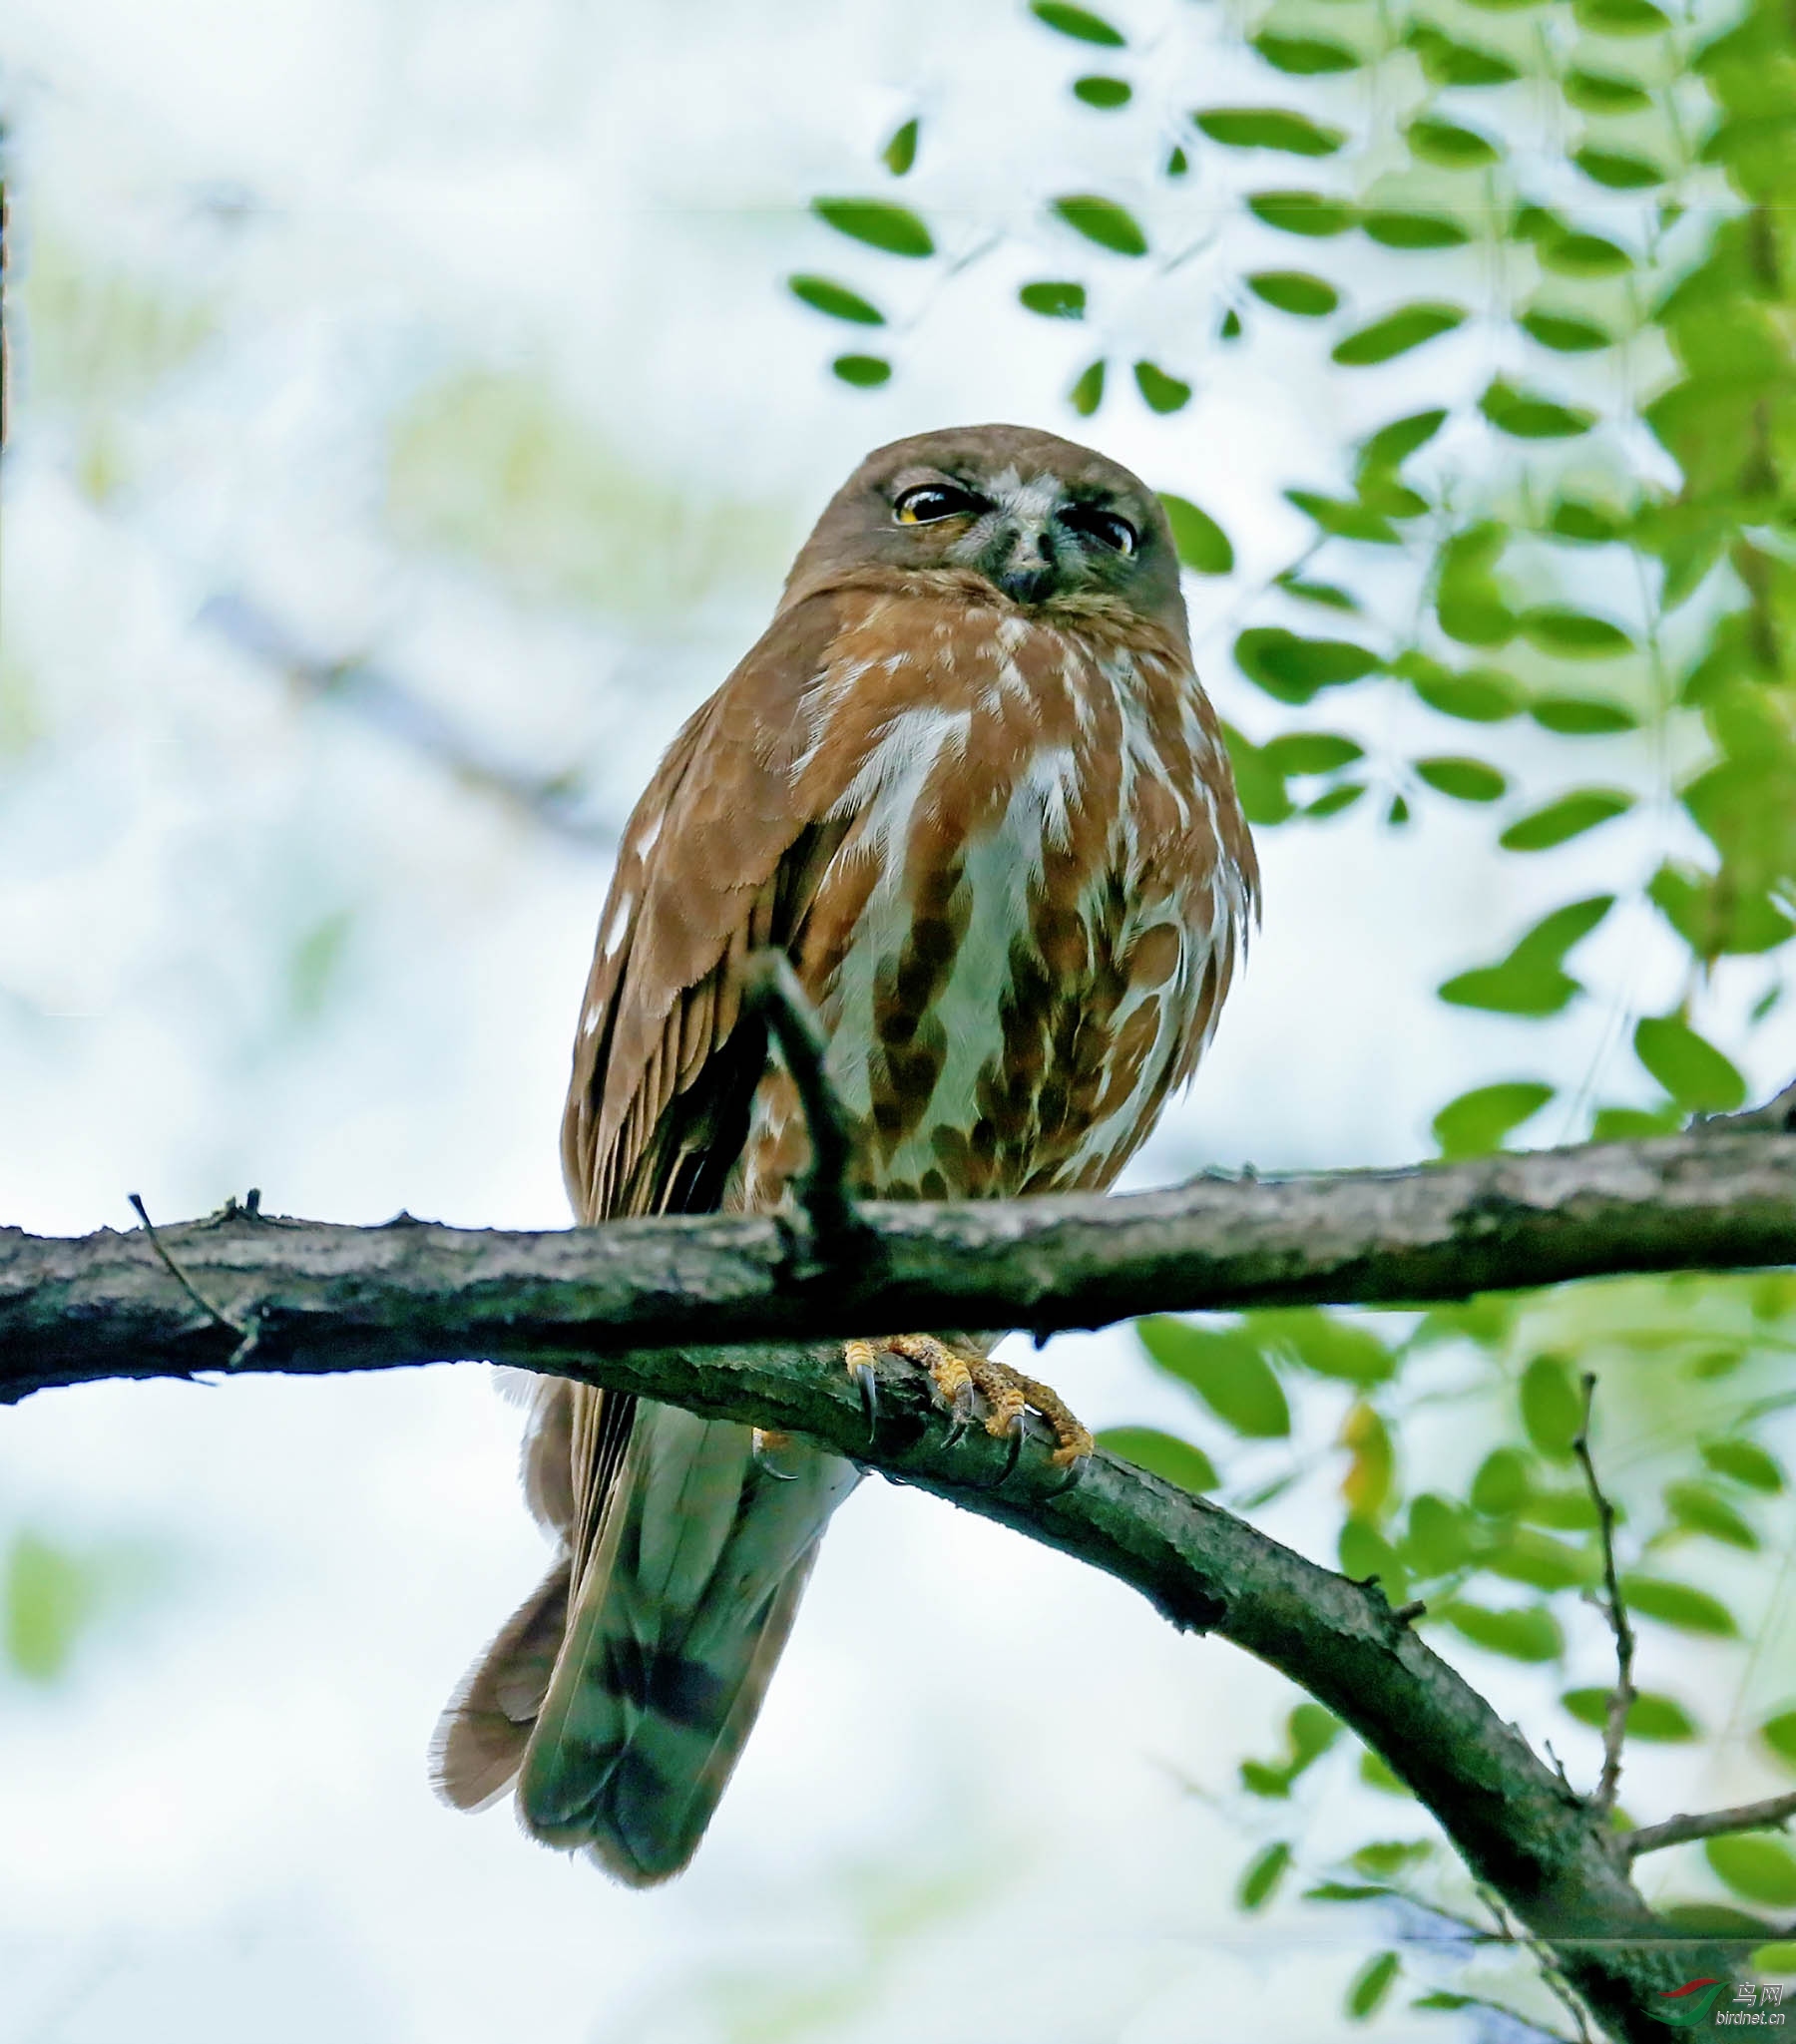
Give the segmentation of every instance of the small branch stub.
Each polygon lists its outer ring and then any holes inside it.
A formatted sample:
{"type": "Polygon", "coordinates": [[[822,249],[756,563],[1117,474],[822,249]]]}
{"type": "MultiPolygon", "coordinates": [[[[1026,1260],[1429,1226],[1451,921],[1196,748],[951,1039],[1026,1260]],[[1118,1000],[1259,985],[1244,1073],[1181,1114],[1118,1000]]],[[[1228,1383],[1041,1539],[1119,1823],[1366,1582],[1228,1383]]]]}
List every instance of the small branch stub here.
{"type": "Polygon", "coordinates": [[[800,1097],[810,1141],[811,1159],[794,1191],[811,1227],[815,1251],[825,1261],[840,1261],[848,1251],[873,1242],[871,1232],[855,1208],[849,1189],[858,1144],[854,1125],[829,1079],[826,1067],[828,1036],[784,953],[766,949],[749,956],[742,969],[743,1002],[771,1033],[800,1097]]]}
{"type": "Polygon", "coordinates": [[[1796,1794],[1787,1794],[1757,1802],[1694,1815],[1679,1815],[1656,1825],[1639,1828],[1621,1835],[1618,1841],[1627,1859],[1676,1844],[1753,1830],[1784,1828],[1796,1813],[1796,1794]]]}

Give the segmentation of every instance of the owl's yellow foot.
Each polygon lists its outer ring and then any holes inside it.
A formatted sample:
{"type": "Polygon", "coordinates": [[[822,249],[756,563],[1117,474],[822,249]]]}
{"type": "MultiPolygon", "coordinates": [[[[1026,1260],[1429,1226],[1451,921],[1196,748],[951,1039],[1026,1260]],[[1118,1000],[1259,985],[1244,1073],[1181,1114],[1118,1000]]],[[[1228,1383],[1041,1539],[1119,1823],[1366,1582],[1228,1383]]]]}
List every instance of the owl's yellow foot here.
{"type": "MultiPolygon", "coordinates": [[[[971,1348],[958,1349],[929,1334],[890,1337],[882,1343],[849,1344],[850,1351],[862,1350],[869,1368],[876,1348],[882,1347],[924,1368],[954,1417],[953,1436],[958,1438],[975,1417],[975,1395],[986,1405],[985,1429],[995,1438],[1010,1434],[1020,1441],[1025,1413],[1033,1410],[1048,1422],[1058,1442],[1051,1458],[1058,1467],[1079,1464],[1094,1451],[1094,1437],[1051,1388],[971,1348]]],[[[857,1358],[850,1354],[850,1369],[857,1368],[857,1358]]]]}

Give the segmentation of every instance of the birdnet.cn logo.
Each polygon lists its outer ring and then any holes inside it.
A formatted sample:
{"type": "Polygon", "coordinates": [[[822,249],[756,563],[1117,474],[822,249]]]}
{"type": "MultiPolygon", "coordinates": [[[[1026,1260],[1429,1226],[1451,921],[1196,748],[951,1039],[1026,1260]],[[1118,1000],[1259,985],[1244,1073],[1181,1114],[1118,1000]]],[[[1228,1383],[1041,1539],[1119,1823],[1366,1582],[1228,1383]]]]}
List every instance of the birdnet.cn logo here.
{"type": "Polygon", "coordinates": [[[1777,2027],[1785,2024],[1786,2013],[1783,2009],[1784,1983],[1741,1982],[1734,1986],[1725,2005],[1717,2006],[1727,1989],[1727,1983],[1709,1976],[1691,1980],[1661,1995],[1654,2012],[1660,2022],[1679,2029],[1693,2029],[1707,2020],[1714,2027],[1777,2027]]]}

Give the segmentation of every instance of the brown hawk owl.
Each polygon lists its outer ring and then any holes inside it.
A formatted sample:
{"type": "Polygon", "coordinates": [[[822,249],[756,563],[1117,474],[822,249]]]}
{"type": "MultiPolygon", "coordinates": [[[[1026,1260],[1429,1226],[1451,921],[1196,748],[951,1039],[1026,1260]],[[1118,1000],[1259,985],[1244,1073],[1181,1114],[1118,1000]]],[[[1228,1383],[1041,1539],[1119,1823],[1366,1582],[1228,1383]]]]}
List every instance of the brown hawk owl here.
{"type": "MultiPolygon", "coordinates": [[[[626,830],[579,1024],[562,1148],[579,1219],[774,1207],[809,1153],[795,1090],[741,1015],[741,962],[766,946],[786,954],[830,1034],[828,1071],[860,1131],[858,1189],[885,1198],[1000,1197],[1109,1186],[1208,1043],[1257,898],[1257,868],[1214,714],[1193,672],[1175,551],[1160,505],[1135,477],[1101,455],[1045,433],[997,424],[926,434],[875,451],[836,494],[795,562],[770,628],[674,739],[626,830]]],[[[647,1885],[678,1871],[693,1853],[753,1722],[829,1517],[858,1474],[840,1457],[788,1442],[773,1467],[747,1429],[554,1380],[542,1382],[525,1450],[526,1492],[562,1546],[558,1564],[463,1683],[437,1731],[435,1777],[450,1803],[474,1809],[513,1781],[526,1830],[553,1846],[586,1846],[622,1880],[647,1885]]],[[[1048,1416],[1066,1461],[1090,1451],[1091,1436],[1046,1388],[988,1361],[980,1345],[913,1335],[878,1344],[923,1363],[963,1418],[977,1387],[994,1432],[1020,1424],[1026,1404],[1048,1416]]]]}

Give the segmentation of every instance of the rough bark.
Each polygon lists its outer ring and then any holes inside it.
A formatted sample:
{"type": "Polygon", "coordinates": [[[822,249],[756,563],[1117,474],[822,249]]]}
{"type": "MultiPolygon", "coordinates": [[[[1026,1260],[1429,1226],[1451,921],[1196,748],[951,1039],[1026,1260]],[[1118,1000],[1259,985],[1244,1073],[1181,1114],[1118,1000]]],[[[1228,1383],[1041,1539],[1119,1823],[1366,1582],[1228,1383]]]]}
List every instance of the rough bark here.
{"type": "Polygon", "coordinates": [[[793,1229],[770,1217],[692,1217],[539,1233],[458,1230],[406,1219],[372,1230],[226,1213],[158,1234],[219,1318],[211,1317],[169,1277],[142,1231],[63,1240],[0,1229],[0,1401],[100,1377],[177,1375],[222,1367],[251,1330],[258,1364],[300,1371],[479,1356],[538,1368],[645,1348],[837,1338],[887,1329],[1024,1327],[1040,1335],[1154,1312],[1294,1304],[1416,1304],[1603,1275],[1796,1264],[1796,1135],[1719,1127],[1656,1140],[1488,1157],[1454,1165],[1257,1179],[1203,1178],[1167,1192],[958,1205],[867,1205],[851,1258],[820,1262],[793,1229]]]}

